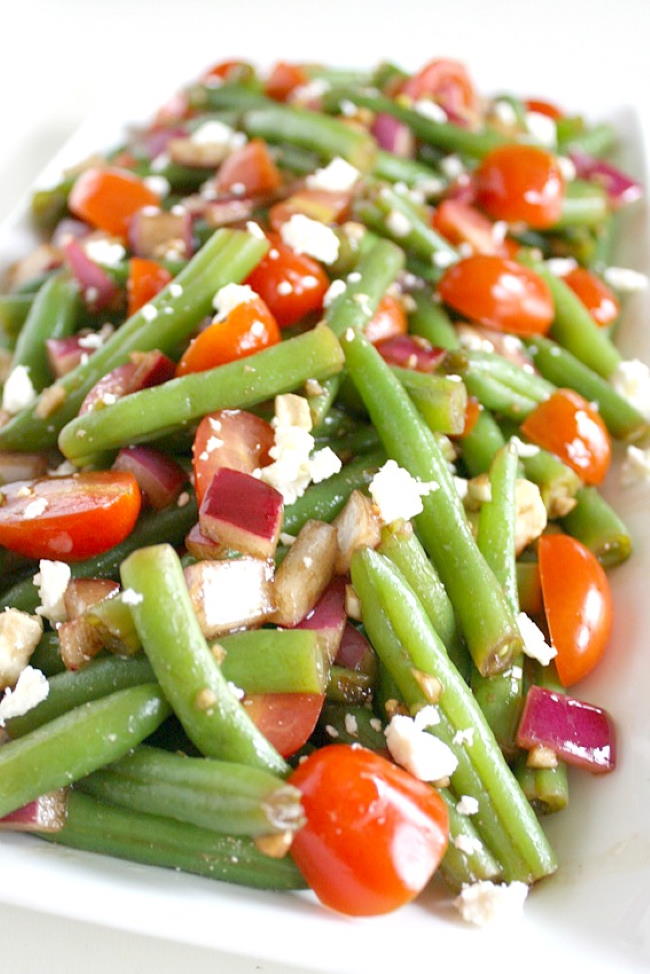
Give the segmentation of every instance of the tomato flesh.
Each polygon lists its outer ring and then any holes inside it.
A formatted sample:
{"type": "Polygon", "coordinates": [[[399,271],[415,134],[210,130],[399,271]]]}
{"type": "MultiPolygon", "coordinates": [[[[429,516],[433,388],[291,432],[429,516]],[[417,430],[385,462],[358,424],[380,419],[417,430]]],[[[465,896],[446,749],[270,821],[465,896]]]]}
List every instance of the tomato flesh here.
{"type": "Polygon", "coordinates": [[[258,139],[253,139],[240,149],[235,151],[225,159],[219,170],[216,181],[216,188],[219,193],[245,197],[262,195],[274,192],[281,185],[281,175],[270,154],[265,142],[258,139]]]}
{"type": "Polygon", "coordinates": [[[563,280],[579,298],[599,326],[605,327],[613,323],[619,315],[620,306],[615,294],[599,277],[584,268],[577,267],[564,276],[563,280]]]}
{"type": "Polygon", "coordinates": [[[475,113],[477,105],[477,95],[473,84],[463,63],[448,59],[433,59],[401,86],[400,94],[406,95],[413,100],[429,97],[435,100],[452,116],[466,117],[475,113]]]}
{"type": "Polygon", "coordinates": [[[129,318],[159,293],[172,279],[171,274],[161,265],[155,261],[143,258],[134,257],[129,260],[129,274],[127,282],[128,310],[129,318]]]}
{"type": "Polygon", "coordinates": [[[314,730],[324,702],[324,695],[305,693],[265,693],[247,695],[242,702],[247,713],[261,732],[283,757],[289,757],[304,745],[314,730]]]}
{"type": "Polygon", "coordinates": [[[611,441],[606,427],[598,412],[582,397],[570,389],[558,389],[549,399],[539,405],[526,419],[521,427],[523,433],[535,444],[554,453],[576,472],[586,484],[598,484],[602,482],[609,468],[611,460],[611,441]]]}
{"type": "Polygon", "coordinates": [[[290,93],[296,88],[307,83],[308,77],[302,67],[287,62],[279,61],[272,68],[265,85],[265,92],[267,96],[279,101],[285,101],[290,93]]]}
{"type": "Polygon", "coordinates": [[[367,325],[365,331],[365,336],[373,345],[407,333],[408,323],[402,304],[397,298],[392,295],[387,294],[381,300],[373,317],[367,325]]]}
{"type": "Polygon", "coordinates": [[[494,234],[494,224],[487,217],[474,207],[460,200],[448,199],[440,203],[433,213],[432,222],[433,228],[455,246],[464,243],[468,244],[474,253],[508,256],[508,247],[494,234]]]}
{"type": "Polygon", "coordinates": [[[307,315],[321,310],[324,296],[329,286],[329,279],[320,264],[309,256],[297,253],[282,242],[278,235],[272,234],[270,238],[271,248],[250,275],[247,282],[261,297],[273,315],[281,328],[292,325],[307,315]]]}
{"type": "Polygon", "coordinates": [[[159,206],[159,198],[142,180],[129,171],[116,168],[90,168],[81,173],[77,179],[69,195],[68,204],[72,213],[93,226],[115,236],[126,237],[131,217],[144,206],[159,206]]]}
{"type": "Polygon", "coordinates": [[[243,410],[220,410],[204,417],[197,428],[193,446],[193,465],[197,498],[199,505],[215,473],[223,467],[251,474],[258,468],[269,463],[269,451],[274,441],[274,432],[270,424],[260,417],[243,410]]]}
{"type": "Polygon", "coordinates": [[[36,559],[47,558],[72,562],[92,557],[118,544],[128,536],[135,525],[141,506],[141,493],[135,477],[130,473],[114,471],[101,471],[12,483],[2,487],[4,502],[0,508],[0,545],[27,557],[36,559]]]}
{"type": "Polygon", "coordinates": [[[447,846],[448,818],[445,804],[435,790],[382,757],[364,748],[332,744],[310,754],[290,776],[289,782],[300,789],[307,823],[295,836],[291,849],[293,857],[305,878],[320,900],[333,909],[351,915],[376,915],[386,913],[412,900],[425,886],[438,866],[447,846]]]}
{"type": "Polygon", "coordinates": [[[260,298],[238,304],[223,321],[213,322],[192,341],[178,363],[176,375],[181,376],[191,373],[204,371],[254,354],[280,341],[280,332],[276,321],[266,305],[260,298]]]}
{"type": "Polygon", "coordinates": [[[607,576],[594,554],[577,540],[567,535],[542,535],[538,547],[539,569],[544,606],[551,639],[557,651],[555,662],[560,680],[565,688],[573,685],[591,672],[603,656],[611,632],[612,618],[612,596],[607,576]]]}
{"type": "Polygon", "coordinates": [[[488,153],[477,168],[474,174],[478,203],[491,217],[511,223],[524,222],[531,228],[540,229],[548,228],[557,222],[561,215],[565,189],[565,180],[556,158],[547,150],[530,145],[516,144],[501,146],[488,153]]]}

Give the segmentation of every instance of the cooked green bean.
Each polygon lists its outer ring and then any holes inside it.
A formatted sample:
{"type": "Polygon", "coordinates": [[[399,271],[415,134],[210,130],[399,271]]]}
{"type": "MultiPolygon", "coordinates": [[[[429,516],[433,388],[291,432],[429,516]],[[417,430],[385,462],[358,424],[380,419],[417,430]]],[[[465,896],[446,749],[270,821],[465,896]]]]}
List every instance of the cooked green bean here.
{"type": "Polygon", "coordinates": [[[593,552],[604,567],[608,568],[619,564],[627,559],[632,552],[632,539],[624,523],[595,487],[582,487],[576,495],[576,506],[563,518],[562,523],[564,529],[588,547],[593,552]]]}
{"type": "Polygon", "coordinates": [[[12,363],[12,368],[21,365],[28,369],[30,379],[36,391],[40,391],[51,382],[52,377],[48,361],[46,343],[46,339],[59,339],[69,335],[75,330],[80,302],[79,291],[75,282],[66,273],[57,273],[47,280],[38,292],[16,341],[12,363]]]}
{"type": "Polygon", "coordinates": [[[426,289],[420,289],[412,292],[411,297],[415,303],[415,310],[409,314],[409,331],[428,340],[434,346],[449,349],[455,349],[459,347],[459,339],[449,317],[441,304],[433,300],[431,296],[426,289]]]}

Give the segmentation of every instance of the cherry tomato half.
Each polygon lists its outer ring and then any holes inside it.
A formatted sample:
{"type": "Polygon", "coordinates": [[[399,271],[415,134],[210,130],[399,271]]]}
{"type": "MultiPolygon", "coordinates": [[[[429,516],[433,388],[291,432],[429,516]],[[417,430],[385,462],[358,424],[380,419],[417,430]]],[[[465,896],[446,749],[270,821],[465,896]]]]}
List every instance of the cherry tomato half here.
{"type": "Polygon", "coordinates": [[[0,545],[33,559],[48,558],[70,562],[86,559],[107,550],[125,539],[134,527],[141,507],[141,491],[135,478],[130,472],[102,471],[11,483],[2,487],[4,502],[0,507],[0,545]]]}
{"type": "Polygon", "coordinates": [[[620,305],[613,291],[597,276],[584,268],[579,267],[570,271],[562,280],[571,288],[585,306],[597,324],[602,327],[610,325],[617,318],[620,311],[620,305]]]}
{"type": "Polygon", "coordinates": [[[267,96],[278,101],[285,101],[290,93],[296,88],[308,82],[308,76],[300,65],[279,61],[273,66],[265,84],[265,92],[267,96]]]}
{"type": "Polygon", "coordinates": [[[428,97],[433,99],[452,115],[464,117],[475,112],[477,105],[477,96],[474,86],[466,69],[462,63],[453,60],[440,58],[432,60],[401,86],[400,94],[406,95],[414,101],[428,97]]]}
{"type": "Polygon", "coordinates": [[[541,536],[538,546],[539,569],[544,606],[551,639],[557,651],[555,662],[560,680],[565,687],[571,686],[591,672],[603,655],[610,635],[612,622],[612,598],[607,576],[594,554],[577,540],[567,535],[555,534],[541,536]]]}
{"type": "Polygon", "coordinates": [[[203,371],[249,356],[280,341],[280,332],[276,321],[264,302],[259,298],[238,304],[224,320],[212,323],[191,342],[177,365],[176,376],[203,371]]]}
{"type": "Polygon", "coordinates": [[[305,878],[320,900],[329,907],[349,915],[374,915],[386,913],[410,901],[423,889],[438,866],[447,846],[448,818],[445,804],[435,790],[382,757],[364,748],[332,744],[314,752],[290,775],[289,782],[301,790],[307,823],[295,836],[291,849],[293,857],[305,878]]]}
{"type": "Polygon", "coordinates": [[[129,262],[129,274],[127,282],[128,310],[128,316],[131,316],[154,297],[171,281],[172,276],[165,268],[155,261],[138,257],[132,257],[129,262]]]}
{"type": "Polygon", "coordinates": [[[532,145],[514,144],[497,147],[485,156],[474,174],[478,204],[494,219],[504,220],[510,223],[523,222],[532,228],[543,229],[551,226],[557,222],[561,215],[565,189],[565,180],[556,158],[546,150],[532,145]]]}
{"type": "Polygon", "coordinates": [[[251,474],[258,468],[269,463],[269,451],[274,441],[274,429],[263,419],[245,410],[221,410],[203,417],[197,429],[193,445],[193,465],[197,500],[200,504],[214,474],[223,467],[251,474]]]}
{"type": "Polygon", "coordinates": [[[553,302],[551,293],[546,283],[533,271],[509,259],[481,254],[463,259],[446,270],[438,285],[439,294],[445,302],[457,311],[475,321],[497,330],[522,335],[543,334],[549,330],[553,319],[553,302]]]}
{"type": "Polygon", "coordinates": [[[406,334],[408,325],[406,316],[401,302],[392,295],[386,294],[381,300],[373,317],[367,325],[365,331],[365,336],[371,343],[376,344],[397,336],[406,334]]]}
{"type": "Polygon", "coordinates": [[[554,120],[562,118],[563,114],[562,110],[552,103],[546,100],[538,99],[528,99],[524,103],[527,111],[536,112],[545,115],[554,120]]]}
{"type": "Polygon", "coordinates": [[[289,757],[304,745],[314,730],[324,702],[324,695],[309,693],[263,693],[247,695],[242,702],[246,712],[261,732],[283,757],[289,757]]]}
{"type": "Polygon", "coordinates": [[[494,224],[483,214],[471,205],[456,199],[447,199],[440,203],[433,212],[432,227],[453,245],[464,243],[469,245],[474,253],[507,256],[508,250],[502,239],[498,239],[494,233],[494,224]]]}
{"type": "Polygon", "coordinates": [[[159,206],[159,198],[143,181],[129,171],[116,168],[90,168],[81,173],[77,179],[69,195],[68,204],[72,213],[93,226],[117,236],[126,237],[130,219],[138,210],[148,205],[159,206]]]}
{"type": "Polygon", "coordinates": [[[570,389],[558,389],[549,399],[539,405],[526,419],[521,427],[523,433],[535,444],[554,453],[576,472],[586,484],[598,484],[602,482],[609,468],[611,460],[611,441],[606,427],[598,412],[582,397],[570,389]]]}
{"type": "Polygon", "coordinates": [[[278,235],[270,235],[271,248],[246,281],[263,299],[281,328],[291,325],[308,314],[321,311],[324,295],[329,286],[329,279],[320,264],[309,256],[297,253],[282,242],[278,235]]]}
{"type": "Polygon", "coordinates": [[[237,196],[253,196],[271,193],[278,189],[281,183],[281,175],[270,154],[265,142],[259,139],[253,139],[244,146],[230,154],[221,165],[216,178],[217,191],[225,194],[232,193],[237,196]]]}

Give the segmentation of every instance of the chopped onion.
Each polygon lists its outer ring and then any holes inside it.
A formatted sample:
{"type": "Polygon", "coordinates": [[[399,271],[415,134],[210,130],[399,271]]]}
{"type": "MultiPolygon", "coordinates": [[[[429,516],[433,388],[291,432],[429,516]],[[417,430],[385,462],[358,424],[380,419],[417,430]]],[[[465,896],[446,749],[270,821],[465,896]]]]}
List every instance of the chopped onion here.
{"type": "Polygon", "coordinates": [[[614,206],[622,206],[642,198],[643,188],[641,184],[624,173],[618,168],[603,160],[594,158],[582,152],[571,152],[570,157],[576,169],[577,177],[595,182],[602,186],[614,206]]]}
{"type": "Polygon", "coordinates": [[[101,578],[74,578],[69,581],[64,594],[64,603],[67,619],[76,619],[85,614],[88,609],[107,598],[111,597],[119,591],[118,583],[109,579],[101,578]]]}
{"type": "Polygon", "coordinates": [[[45,474],[48,466],[46,455],[35,453],[27,453],[7,452],[1,451],[0,456],[0,484],[6,484],[24,480],[32,480],[45,474]]]}
{"type": "Polygon", "coordinates": [[[24,806],[0,818],[0,829],[10,831],[37,832],[45,832],[52,833],[60,831],[64,826],[66,818],[66,789],[60,789],[53,792],[45,794],[24,806]]]}
{"type": "Polygon", "coordinates": [[[374,654],[369,642],[363,634],[355,627],[351,623],[347,622],[344,629],[339,649],[335,660],[336,664],[353,670],[364,670],[369,660],[374,654]]]}
{"type": "Polygon", "coordinates": [[[155,210],[151,212],[146,207],[137,211],[130,220],[128,236],[130,245],[135,255],[141,257],[158,259],[167,257],[175,259],[184,259],[190,257],[193,250],[192,217],[189,211],[185,209],[181,212],[155,210]]]}
{"type": "Polygon", "coordinates": [[[66,261],[79,285],[88,308],[94,311],[99,311],[108,307],[120,292],[116,283],[103,268],[88,257],[84,249],[76,239],[70,239],[63,244],[62,248],[66,261]]]}
{"type": "Polygon", "coordinates": [[[415,151],[415,139],[409,127],[391,115],[384,113],[379,113],[375,118],[371,131],[377,142],[381,148],[398,156],[412,158],[415,151]]]}
{"type": "Polygon", "coordinates": [[[103,376],[88,393],[81,406],[79,413],[81,415],[93,409],[111,404],[121,397],[162,383],[174,377],[176,367],[174,362],[157,349],[147,352],[132,352],[129,361],[103,376]]]}
{"type": "Polygon", "coordinates": [[[188,478],[182,467],[171,457],[153,448],[146,446],[131,446],[120,450],[113,464],[113,469],[130,472],[135,476],[146,500],[154,509],[161,510],[172,504],[180,494],[188,478]]]}
{"type": "Polygon", "coordinates": [[[91,234],[91,227],[84,222],[68,217],[61,220],[57,225],[53,233],[51,240],[52,247],[61,247],[71,239],[80,240],[91,234]]]}
{"type": "Polygon", "coordinates": [[[312,630],[318,632],[318,641],[323,651],[327,656],[330,662],[334,660],[338,652],[346,621],[345,606],[345,595],[346,581],[341,577],[335,577],[330,583],[316,604],[294,628],[312,630]]]}
{"type": "Polygon", "coordinates": [[[274,586],[274,595],[276,606],[275,620],[280,626],[292,627],[299,623],[315,605],[327,587],[333,575],[337,553],[337,539],[336,530],[332,525],[312,519],[305,524],[277,571],[274,586]]]}
{"type": "Polygon", "coordinates": [[[422,372],[433,372],[445,357],[445,350],[431,345],[427,340],[416,336],[402,335],[393,337],[379,343],[376,348],[382,356],[389,364],[422,372]]]}

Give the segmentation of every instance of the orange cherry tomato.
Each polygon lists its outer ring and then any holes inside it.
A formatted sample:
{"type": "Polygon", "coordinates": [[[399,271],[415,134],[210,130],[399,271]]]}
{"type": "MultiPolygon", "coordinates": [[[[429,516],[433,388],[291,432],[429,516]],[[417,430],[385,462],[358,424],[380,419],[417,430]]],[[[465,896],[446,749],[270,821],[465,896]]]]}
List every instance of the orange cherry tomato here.
{"type": "Polygon", "coordinates": [[[314,730],[324,702],[324,695],[308,693],[264,693],[247,695],[242,702],[246,712],[258,728],[283,757],[289,757],[304,745],[314,730]]]}
{"type": "Polygon", "coordinates": [[[562,118],[564,114],[556,105],[546,100],[538,99],[527,99],[524,103],[527,110],[545,115],[554,120],[562,118]]]}
{"type": "Polygon", "coordinates": [[[325,905],[348,915],[376,915],[386,913],[411,901],[425,886],[438,866],[448,844],[448,815],[443,800],[434,789],[379,755],[359,746],[328,745],[310,754],[289,777],[289,782],[300,789],[307,822],[294,837],[291,854],[309,885],[325,905]]]}
{"type": "Polygon", "coordinates": [[[129,260],[129,274],[127,282],[128,310],[129,318],[154,297],[171,281],[172,276],[165,268],[155,261],[143,258],[134,257],[129,260]]]}
{"type": "Polygon", "coordinates": [[[513,144],[497,147],[487,154],[477,168],[474,175],[478,203],[491,217],[511,223],[523,222],[536,229],[548,228],[557,222],[561,215],[565,190],[565,179],[556,158],[547,150],[531,145],[513,144]]]}
{"type": "Polygon", "coordinates": [[[553,299],[547,284],[533,271],[509,259],[490,255],[474,255],[452,265],[445,272],[438,285],[438,291],[444,302],[465,316],[490,328],[519,335],[545,334],[549,329],[553,319],[553,299]]]}
{"type": "Polygon", "coordinates": [[[387,293],[381,300],[373,317],[365,328],[365,336],[373,344],[377,344],[394,337],[407,334],[408,322],[402,304],[397,298],[387,293]]]}
{"type": "Polygon", "coordinates": [[[281,328],[289,326],[311,313],[322,309],[324,295],[329,286],[329,280],[321,265],[308,255],[299,254],[283,243],[277,234],[270,234],[271,248],[247,279],[247,283],[259,294],[275,317],[281,328]]]}
{"type": "Polygon", "coordinates": [[[102,471],[11,483],[3,486],[4,503],[0,507],[0,544],[29,558],[60,560],[70,562],[86,559],[105,551],[124,540],[134,527],[141,507],[141,491],[135,478],[130,472],[102,471]]]}
{"type": "Polygon", "coordinates": [[[585,306],[597,324],[602,327],[608,326],[618,317],[620,310],[620,305],[613,291],[597,276],[584,268],[577,267],[564,276],[563,280],[574,292],[585,306]]]}
{"type": "Polygon", "coordinates": [[[440,203],[433,212],[432,221],[433,228],[452,244],[457,245],[464,243],[468,244],[474,253],[508,256],[508,251],[503,240],[494,236],[494,223],[478,210],[472,206],[459,200],[447,199],[440,203]]]}
{"type": "Polygon", "coordinates": [[[196,494],[199,505],[215,473],[223,467],[251,474],[258,468],[269,463],[269,451],[274,442],[274,431],[270,424],[260,417],[243,410],[220,410],[206,416],[199,423],[193,445],[193,464],[196,494]]]}
{"type": "Polygon", "coordinates": [[[611,460],[611,441],[606,427],[598,412],[582,397],[570,389],[558,389],[549,399],[539,405],[526,419],[521,427],[523,433],[535,444],[554,453],[576,472],[586,484],[598,484],[602,482],[609,468],[611,460]]]}
{"type": "Polygon", "coordinates": [[[126,237],[130,219],[137,211],[145,206],[158,206],[160,201],[158,196],[146,186],[142,180],[127,170],[115,168],[90,168],[81,173],[75,182],[68,199],[68,206],[72,213],[94,226],[114,236],[126,237]]]}
{"type": "Polygon", "coordinates": [[[238,196],[253,196],[271,193],[278,189],[281,183],[281,175],[270,154],[265,142],[259,139],[253,139],[241,148],[236,150],[223,161],[216,178],[216,188],[219,193],[232,193],[238,196]]]}
{"type": "Polygon", "coordinates": [[[427,97],[433,98],[446,110],[462,116],[475,113],[477,106],[477,94],[466,68],[459,62],[448,59],[434,59],[423,67],[420,71],[405,81],[400,90],[400,94],[406,95],[414,101],[427,97]]]}
{"type": "Polygon", "coordinates": [[[265,92],[267,96],[281,102],[285,101],[290,93],[296,88],[308,82],[308,76],[300,65],[279,61],[273,67],[267,79],[265,86],[265,92]]]}
{"type": "Polygon", "coordinates": [[[557,651],[555,662],[561,683],[566,687],[573,685],[591,672],[603,655],[611,632],[612,620],[612,596],[607,576],[594,554],[576,539],[564,534],[551,534],[540,537],[538,545],[539,569],[544,606],[551,640],[557,651]]]}
{"type": "Polygon", "coordinates": [[[276,321],[264,302],[257,298],[251,301],[244,302],[235,307],[223,321],[214,322],[204,330],[191,342],[178,364],[176,371],[177,376],[203,371],[249,356],[280,341],[280,332],[276,321]]]}

